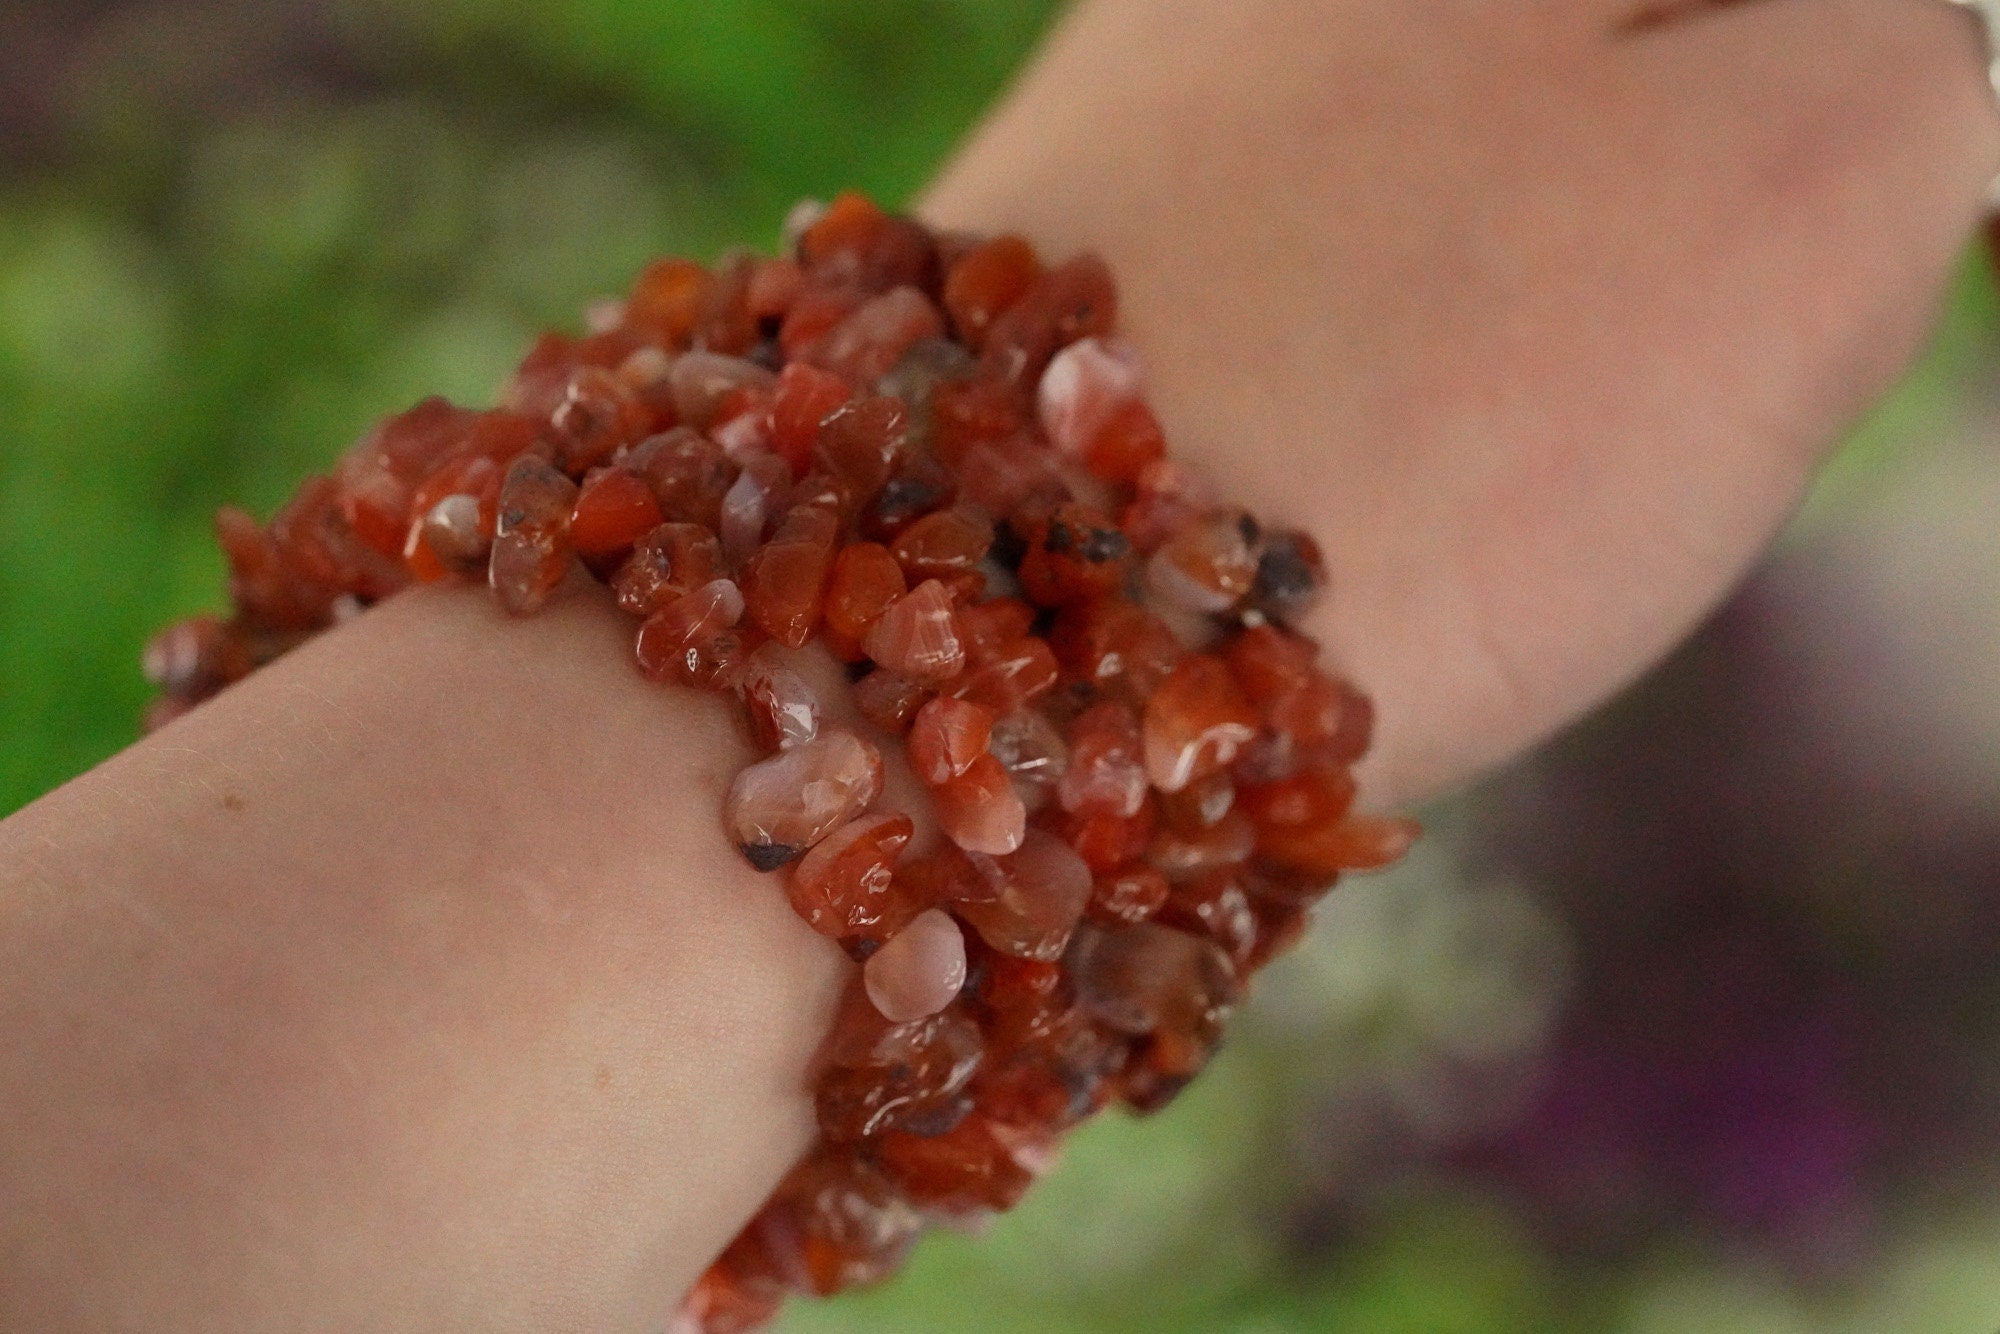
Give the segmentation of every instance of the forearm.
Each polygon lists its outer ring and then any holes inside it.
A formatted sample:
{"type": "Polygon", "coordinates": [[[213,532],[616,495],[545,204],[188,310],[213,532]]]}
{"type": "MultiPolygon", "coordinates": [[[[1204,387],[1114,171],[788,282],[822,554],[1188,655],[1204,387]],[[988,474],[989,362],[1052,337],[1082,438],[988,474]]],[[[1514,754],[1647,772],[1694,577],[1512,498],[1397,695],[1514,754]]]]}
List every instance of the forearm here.
{"type": "Polygon", "coordinates": [[[721,787],[749,754],[719,700],[649,684],[630,668],[627,621],[601,597],[577,588],[536,619],[511,623],[472,592],[408,594],[281,662],[0,826],[0,1262],[0,1326],[25,1329],[638,1328],[654,1324],[809,1141],[812,1118],[803,1074],[847,965],[718,834],[721,787]]]}

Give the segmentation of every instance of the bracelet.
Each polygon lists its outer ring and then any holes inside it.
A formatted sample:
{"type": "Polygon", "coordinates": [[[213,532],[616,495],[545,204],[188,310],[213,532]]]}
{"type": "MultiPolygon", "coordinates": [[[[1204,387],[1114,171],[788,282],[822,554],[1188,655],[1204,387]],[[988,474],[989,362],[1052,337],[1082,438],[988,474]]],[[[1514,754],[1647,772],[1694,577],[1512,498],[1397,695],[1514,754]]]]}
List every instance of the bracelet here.
{"type": "Polygon", "coordinates": [[[1352,766],[1369,748],[1373,709],[1352,686],[1315,666],[1319,647],[1296,627],[1325,582],[1314,541],[1220,504],[1198,474],[1168,458],[1134,350],[1114,337],[1117,296],[1107,267],[1089,254],[1046,268],[1025,240],[938,234],[852,194],[794,211],[786,258],[735,254],[711,270],[679,259],[652,264],[625,301],[595,307],[586,336],[544,335],[487,412],[431,399],[380,425],[262,526],[234,508],[217,514],[234,612],[171,626],[145,652],[158,727],[306,639],[415,582],[483,579],[508,613],[534,613],[580,563],[637,619],[634,659],[646,677],[735,698],[762,757],[735,776],[722,806],[727,835],[757,871],[780,872],[799,915],[861,962],[817,1067],[819,1142],[688,1295],[674,1329],[714,1334],[760,1326],[790,1293],[829,1294],[888,1276],[926,1225],[1010,1208],[1050,1162],[1063,1134],[1114,1101],[1143,1114],[1165,1106],[1208,1062],[1251,975],[1299,937],[1313,904],[1342,873],[1391,864],[1417,836],[1414,823],[1355,814],[1352,766]],[[944,837],[922,850],[911,815],[880,810],[884,745],[900,735],[944,837]],[[815,640],[849,666],[861,727],[831,726],[793,655],[815,640]]]}

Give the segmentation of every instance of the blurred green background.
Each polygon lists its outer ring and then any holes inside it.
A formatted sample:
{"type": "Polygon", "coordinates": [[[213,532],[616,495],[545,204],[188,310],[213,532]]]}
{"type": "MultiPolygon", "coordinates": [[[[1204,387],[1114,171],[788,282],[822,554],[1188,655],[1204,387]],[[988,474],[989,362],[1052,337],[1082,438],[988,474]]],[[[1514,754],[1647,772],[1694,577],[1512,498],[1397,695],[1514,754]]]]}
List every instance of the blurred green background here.
{"type": "MultiPolygon", "coordinates": [[[[1217,1070],[1166,1117],[1093,1127],[1031,1203],[981,1238],[939,1237],[890,1289],[788,1315],[794,1331],[1342,1331],[1423,1334],[1566,1330],[1992,1334],[2000,1319],[2000,570],[1995,564],[1994,300],[1985,267],[1969,262],[1935,352],[1849,448],[1787,545],[1695,643],[1601,719],[1433,816],[1434,836],[1401,871],[1342,890],[1300,955],[1279,967],[1217,1070]]],[[[639,0],[14,0],[0,7],[0,812],[10,811],[130,741],[145,696],[136,656],[153,627],[214,603],[221,579],[207,518],[225,500],[266,512],[375,418],[432,391],[483,402],[538,326],[566,324],[656,254],[773,239],[791,202],[855,184],[893,201],[909,196],[993,97],[1054,13],[1052,0],[749,0],[706,6],[639,0]]]]}

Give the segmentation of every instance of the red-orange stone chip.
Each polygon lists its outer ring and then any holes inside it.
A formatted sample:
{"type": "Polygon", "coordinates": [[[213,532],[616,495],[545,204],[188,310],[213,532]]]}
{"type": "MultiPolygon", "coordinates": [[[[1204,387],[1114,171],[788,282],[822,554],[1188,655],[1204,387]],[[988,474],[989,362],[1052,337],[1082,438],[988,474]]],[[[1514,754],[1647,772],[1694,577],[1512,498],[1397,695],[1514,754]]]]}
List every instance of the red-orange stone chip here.
{"type": "Polygon", "coordinates": [[[705,1272],[683,1301],[682,1306],[668,1328],[668,1334],[747,1334],[761,1328],[777,1316],[783,1301],[783,1291],[774,1281],[751,1281],[719,1261],[705,1272]]]}
{"type": "Polygon", "coordinates": [[[996,319],[1020,301],[1040,277],[1041,267],[1032,246],[1019,236],[1001,236],[977,245],[951,266],[944,287],[944,304],[962,341],[975,350],[979,349],[996,319]]]}
{"type": "Polygon", "coordinates": [[[891,547],[906,576],[913,580],[940,579],[975,569],[993,545],[995,531],[993,522],[984,512],[970,507],[954,507],[932,513],[905,528],[891,547]]]}
{"type": "Polygon", "coordinates": [[[784,750],[811,740],[817,735],[821,711],[818,692],[768,644],[751,655],[737,684],[754,741],[764,750],[784,750]]]}
{"type": "Polygon", "coordinates": [[[1271,783],[1246,786],[1239,791],[1238,805],[1255,826],[1258,851],[1276,862],[1302,870],[1330,875],[1342,869],[1336,858],[1330,865],[1325,837],[1348,816],[1356,795],[1355,781],[1344,770],[1312,770],[1271,783]]]}
{"type": "Polygon", "coordinates": [[[987,747],[1005,768],[1030,812],[1040,810],[1052,800],[1054,791],[1069,763],[1069,747],[1057,725],[1038,708],[1016,708],[995,719],[987,747]]]}
{"type": "Polygon", "coordinates": [[[1011,713],[1054,687],[1061,671],[1047,642],[1038,638],[1025,637],[988,656],[986,661],[952,685],[952,693],[963,700],[980,705],[997,714],[1011,713]]]}
{"type": "Polygon", "coordinates": [[[556,463],[565,471],[576,475],[607,460],[619,447],[641,438],[650,423],[650,415],[632,393],[610,372],[599,367],[584,367],[571,374],[562,396],[549,415],[549,437],[555,449],[556,463]]]}
{"type": "Polygon", "coordinates": [[[1241,747],[1255,737],[1260,719],[1254,707],[1245,699],[1225,665],[1215,657],[1199,654],[1188,656],[1146,702],[1144,718],[1144,750],[1147,773],[1154,785],[1166,792],[1178,791],[1190,782],[1227,765],[1241,747]]]}
{"type": "Polygon", "coordinates": [[[1168,603],[1196,613],[1214,614],[1226,612],[1250,593],[1257,575],[1261,535],[1250,517],[1240,512],[1226,512],[1192,525],[1166,542],[1155,552],[1147,566],[1148,583],[1155,594],[1168,603]]]}
{"type": "Polygon", "coordinates": [[[736,471],[715,442],[689,428],[678,428],[641,442],[621,458],[625,466],[644,475],[666,519],[698,523],[714,531],[718,524],[722,502],[735,478],[736,471]]]}
{"type": "Polygon", "coordinates": [[[740,621],[745,606],[741,593],[730,580],[716,580],[674,601],[645,620],[635,640],[635,657],[642,673],[652,679],[708,687],[716,683],[709,678],[709,648],[740,621]]]}
{"type": "Polygon", "coordinates": [[[929,299],[913,287],[900,286],[862,303],[804,354],[808,360],[851,382],[870,384],[889,372],[915,342],[940,336],[944,331],[943,318],[929,299]]]}
{"type": "Polygon", "coordinates": [[[945,696],[926,703],[916,714],[909,737],[909,758],[920,779],[932,786],[941,785],[965,773],[979,756],[985,754],[994,721],[993,712],[981,706],[945,696]]]}
{"type": "Polygon", "coordinates": [[[844,283],[809,285],[799,295],[787,312],[779,333],[780,349],[792,364],[803,364],[796,359],[809,353],[861,303],[864,295],[851,285],[844,283]]]}
{"type": "Polygon", "coordinates": [[[907,728],[922,705],[935,695],[933,688],[886,669],[877,669],[863,677],[854,685],[853,698],[857,710],[871,723],[887,732],[899,733],[907,728]]]}
{"type": "Polygon", "coordinates": [[[449,572],[469,576],[484,568],[490,555],[493,530],[485,521],[480,498],[471,494],[447,495],[423,512],[422,517],[413,524],[405,556],[413,575],[429,583],[449,572]]]}
{"type": "Polygon", "coordinates": [[[913,835],[913,822],[905,815],[866,815],[845,824],[806,853],[792,873],[787,889],[792,905],[813,929],[835,939],[892,932],[915,913],[911,907],[899,903],[892,884],[895,862],[913,835]]]}
{"type": "Polygon", "coordinates": [[[623,317],[626,323],[670,347],[686,346],[701,312],[706,291],[713,280],[703,267],[684,260],[670,259],[649,265],[639,277],[626,303],[623,317]]]}
{"type": "Polygon", "coordinates": [[[848,1143],[897,1130],[919,1134],[939,1134],[958,1123],[970,1107],[960,1096],[986,1055],[977,1024],[953,1007],[929,1018],[887,1028],[860,1058],[829,1070],[815,1093],[820,1131],[833,1143],[848,1143]]]}
{"type": "Polygon", "coordinates": [[[931,401],[934,444],[941,459],[952,465],[959,465],[974,446],[1017,440],[1028,424],[1022,400],[1013,388],[998,380],[982,376],[947,381],[937,386],[931,401]]]}
{"type": "Polygon", "coordinates": [[[1213,942],[1151,922],[1107,929],[1085,924],[1065,961],[1076,984],[1080,1003],[1101,1022],[1122,1033],[1143,1035],[1166,1029],[1212,1037],[1241,993],[1228,957],[1213,942]]]}
{"type": "Polygon", "coordinates": [[[1091,508],[1074,502],[1061,505],[1049,518],[1032,526],[1028,548],[1017,573],[1028,597],[1042,606],[1060,606],[1118,594],[1124,588],[1132,556],[1132,543],[1121,530],[1091,508]]]}
{"type": "Polygon", "coordinates": [[[1053,445],[1072,456],[1084,456],[1112,417],[1125,405],[1138,399],[1143,387],[1143,375],[1134,349],[1113,340],[1088,338],[1074,344],[1055,357],[1041,379],[1036,398],[1042,427],[1053,445]]]}
{"type": "Polygon", "coordinates": [[[871,394],[851,401],[828,416],[821,425],[811,459],[815,465],[840,480],[858,504],[877,494],[893,473],[908,440],[907,411],[899,399],[871,394]]]}
{"type": "Polygon", "coordinates": [[[352,448],[336,468],[342,516],[361,541],[384,557],[398,557],[406,535],[412,487],[440,463],[470,434],[476,414],[434,396],[399,415],[386,419],[352,448]]]}
{"type": "Polygon", "coordinates": [[[1154,802],[1149,797],[1131,816],[1121,816],[1102,808],[1065,813],[1058,824],[1063,837],[1093,871],[1103,872],[1127,865],[1145,855],[1155,836],[1157,816],[1154,802]]]}
{"type": "Polygon", "coordinates": [[[1071,724],[1069,764],[1057,788],[1058,801],[1066,812],[1100,811],[1118,817],[1135,817],[1145,802],[1148,780],[1142,757],[1140,726],[1131,709],[1118,701],[1106,701],[1090,707],[1071,724]]]}
{"type": "Polygon", "coordinates": [[[540,609],[571,567],[573,556],[569,535],[570,518],[578,493],[576,485],[544,460],[529,454],[515,461],[508,470],[500,492],[498,524],[489,562],[489,583],[498,601],[511,615],[526,615],[540,609]]]}
{"type": "Polygon", "coordinates": [[[864,651],[879,665],[918,682],[942,682],[958,674],[965,662],[965,652],[949,592],[941,582],[930,579],[889,606],[869,629],[863,641],[864,651]]]}
{"type": "Polygon", "coordinates": [[[1086,912],[1091,920],[1107,925],[1134,925],[1151,917],[1165,905],[1169,896],[1169,886],[1165,876],[1150,866],[1134,866],[1123,870],[1100,876],[1095,880],[1086,912]]]}
{"type": "Polygon", "coordinates": [[[1148,467],[1166,458],[1166,444],[1162,427],[1149,406],[1143,400],[1135,399],[1123,404],[1110,415],[1086,449],[1086,464],[1090,471],[1102,480],[1123,485],[1134,485],[1148,467]]]}
{"type": "Polygon", "coordinates": [[[614,467],[593,471],[582,484],[571,520],[571,540],[578,554],[587,559],[605,559],[625,553],[644,535],[662,523],[660,507],[645,479],[626,469],[614,467]]]}
{"type": "Polygon", "coordinates": [[[925,285],[926,281],[935,281],[936,247],[923,229],[906,219],[887,214],[864,196],[849,190],[837,196],[815,222],[799,237],[799,255],[809,268],[881,290],[901,284],[925,285]]]}
{"type": "Polygon", "coordinates": [[[1087,904],[1092,883],[1090,870],[1071,848],[1049,833],[1030,828],[1018,852],[1000,857],[971,854],[970,860],[995,897],[990,901],[959,904],[958,914],[978,931],[986,943],[1002,953],[1043,961],[1059,960],[1087,904]]]}
{"type": "Polygon", "coordinates": [[[1029,635],[1036,619],[1036,609],[1017,598],[998,597],[961,609],[959,615],[966,642],[969,662],[975,666],[990,662],[1004,651],[1029,635]]]}
{"type": "Polygon", "coordinates": [[[1044,273],[1026,293],[990,324],[983,345],[983,365],[989,372],[1010,383],[1033,387],[1057,350],[1082,338],[1110,333],[1116,322],[1117,304],[1115,284],[1105,263],[1095,255],[1082,255],[1044,273]]]}
{"type": "Polygon", "coordinates": [[[1418,834],[1414,821],[1351,815],[1355,783],[1345,771],[1308,770],[1294,777],[1243,789],[1238,799],[1257,829],[1257,852],[1271,861],[1302,874],[1329,880],[1343,871],[1377,869],[1400,859],[1418,834]]]}
{"type": "Polygon", "coordinates": [[[790,648],[802,648],[818,625],[823,610],[825,589],[832,573],[840,524],[836,516],[818,505],[797,505],[786,515],[771,540],[752,557],[743,571],[744,589],[751,617],[764,631],[790,648]]]}
{"type": "Polygon", "coordinates": [[[234,507],[220,507],[214,517],[214,530],[229,567],[229,589],[231,600],[248,615],[266,624],[306,630],[324,624],[329,617],[335,591],[300,583],[273,537],[247,513],[234,507]]]}
{"type": "Polygon", "coordinates": [[[813,740],[745,768],[734,778],[725,801],[724,816],[733,841],[757,870],[769,871],[795,860],[837,828],[865,810],[882,792],[883,759],[872,745],[845,729],[826,729],[813,740]]]}
{"type": "Polygon", "coordinates": [[[834,654],[849,662],[863,658],[862,642],[880,615],[909,590],[900,565],[887,548],[873,542],[850,544],[841,550],[834,564],[824,607],[825,635],[834,654]]]}
{"type": "Polygon", "coordinates": [[[1004,855],[1021,848],[1026,831],[1026,809],[999,760],[984,752],[975,756],[964,772],[935,787],[932,793],[940,824],[952,842],[969,852],[1004,855]]]}
{"type": "Polygon", "coordinates": [[[1219,868],[1233,867],[1248,861],[1257,850],[1258,832],[1249,818],[1241,811],[1231,810],[1213,824],[1193,829],[1171,824],[1161,827],[1154,835],[1146,854],[1148,861],[1176,882],[1192,879],[1219,868]]]}
{"type": "Polygon", "coordinates": [[[754,260],[745,292],[745,305],[752,318],[760,322],[781,320],[804,289],[805,279],[803,271],[795,261],[783,258],[758,257],[754,260]]]}
{"type": "Polygon", "coordinates": [[[1243,881],[1235,867],[1224,867],[1209,871],[1190,881],[1173,885],[1168,901],[1155,918],[1160,924],[1208,938],[1224,951],[1236,976],[1242,976],[1257,945],[1259,923],[1243,881]]]}
{"type": "Polygon", "coordinates": [[[767,1248],[783,1254],[779,1266],[798,1277],[807,1291],[823,1297],[881,1281],[899,1267],[920,1230],[923,1221],[868,1164],[852,1156],[822,1151],[808,1158],[783,1181],[752,1230],[762,1230],[767,1248]]]}
{"type": "Polygon", "coordinates": [[[710,530],[691,523],[669,523],[658,526],[640,538],[630,556],[611,581],[620,607],[634,616],[645,616],[714,579],[721,570],[721,553],[717,542],[710,530]]]}
{"type": "Polygon", "coordinates": [[[1053,1143],[1044,1134],[1003,1125],[975,1112],[946,1134],[927,1138],[898,1133],[883,1136],[871,1152],[878,1167],[904,1198],[920,1208],[950,1215],[969,1216],[985,1211],[1006,1211],[1018,1204],[1053,1156],[1053,1143]]]}
{"type": "Polygon", "coordinates": [[[1074,1008],[1057,1021],[1046,1038],[996,1056],[975,1080],[976,1110],[1005,1124],[1030,1127],[1057,1134],[1078,1124],[1105,1107],[1118,1088],[1112,1082],[1128,1063],[1129,1039],[1102,1026],[1080,1010],[1074,1008]]]}
{"type": "Polygon", "coordinates": [[[757,320],[750,312],[748,301],[750,285],[758,260],[748,252],[738,252],[718,265],[714,281],[705,292],[694,333],[695,343],[705,350],[735,356],[742,356],[749,352],[758,338],[757,320]]]}
{"type": "Polygon", "coordinates": [[[1165,622],[1143,608],[1118,598],[1104,598],[1063,608],[1050,635],[1050,643],[1067,679],[1118,694],[1135,703],[1141,703],[1165,681],[1187,652],[1165,622]]]}
{"type": "Polygon", "coordinates": [[[843,378],[802,362],[792,362],[780,373],[771,410],[771,437],[773,448],[798,472],[803,471],[819,438],[822,424],[851,400],[854,391],[843,378]]]}
{"type": "Polygon", "coordinates": [[[776,377],[765,367],[742,358],[697,350],[676,358],[667,376],[675,414],[682,424],[681,430],[705,431],[741,411],[749,400],[768,397],[775,392],[776,377]]]}
{"type": "Polygon", "coordinates": [[[1267,704],[1311,679],[1318,652],[1317,646],[1311,641],[1271,625],[1248,626],[1230,639],[1224,649],[1226,659],[1239,684],[1253,702],[1267,704]]]}
{"type": "Polygon", "coordinates": [[[947,912],[932,907],[920,913],[865,960],[864,985],[872,1004],[893,1023],[918,1020],[941,1011],[957,997],[967,977],[966,947],[960,928],[947,912]]]}

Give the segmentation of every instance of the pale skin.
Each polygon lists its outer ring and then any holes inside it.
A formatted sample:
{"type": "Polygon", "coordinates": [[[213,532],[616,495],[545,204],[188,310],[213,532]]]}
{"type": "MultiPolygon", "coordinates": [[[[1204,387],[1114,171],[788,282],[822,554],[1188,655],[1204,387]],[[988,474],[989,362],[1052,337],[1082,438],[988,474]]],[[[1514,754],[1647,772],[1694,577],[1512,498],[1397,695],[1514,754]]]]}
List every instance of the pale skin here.
{"type": "MultiPolygon", "coordinates": [[[[1934,0],[1765,0],[1638,21],[1628,0],[1090,0],[921,203],[939,224],[1025,231],[1054,253],[1091,245],[1113,262],[1171,441],[1255,510],[1311,526],[1327,549],[1336,592],[1316,629],[1383,711],[1367,797],[1386,808],[1446,790],[1572,721],[1651,663],[1729,589],[1791,511],[1824,451],[1913,355],[2000,158],[2000,131],[1970,18],[1934,0]]],[[[540,619],[510,624],[472,593],[429,591],[397,600],[297,654],[0,825],[0,1327],[45,1330],[652,1329],[810,1139],[804,1069],[848,967],[716,833],[719,790],[747,753],[719,703],[646,684],[627,666],[625,624],[601,596],[578,587],[540,619]]]]}

